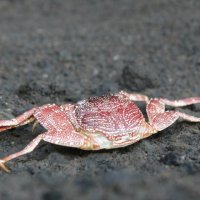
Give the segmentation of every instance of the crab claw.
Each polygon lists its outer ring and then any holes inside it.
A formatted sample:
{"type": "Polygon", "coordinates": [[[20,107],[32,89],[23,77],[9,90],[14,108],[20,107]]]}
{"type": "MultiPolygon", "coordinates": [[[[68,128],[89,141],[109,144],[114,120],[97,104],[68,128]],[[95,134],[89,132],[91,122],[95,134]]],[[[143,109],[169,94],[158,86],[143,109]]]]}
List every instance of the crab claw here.
{"type": "Polygon", "coordinates": [[[4,160],[0,160],[0,169],[7,173],[11,172],[10,171],[6,166],[4,163],[6,162],[4,160]]]}

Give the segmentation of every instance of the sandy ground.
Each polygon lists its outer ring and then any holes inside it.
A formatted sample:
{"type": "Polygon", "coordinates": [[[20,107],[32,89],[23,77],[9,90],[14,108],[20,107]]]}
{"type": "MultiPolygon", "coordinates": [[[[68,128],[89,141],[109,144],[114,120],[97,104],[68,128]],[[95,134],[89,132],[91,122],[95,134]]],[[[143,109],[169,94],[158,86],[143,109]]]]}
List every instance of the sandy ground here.
{"type": "MultiPolygon", "coordinates": [[[[112,93],[122,90],[143,93],[151,97],[163,97],[174,99],[200,95],[200,0],[112,0],[106,1],[84,0],[31,0],[0,0],[0,118],[11,118],[34,106],[50,103],[74,102],[91,96],[112,93]]],[[[145,200],[156,199],[173,200],[200,199],[200,124],[184,122],[178,122],[167,129],[154,136],[122,149],[94,152],[62,147],[42,142],[34,152],[9,162],[8,166],[13,170],[10,174],[0,173],[0,199],[10,200],[41,199],[45,200],[84,199],[134,199],[145,200]]],[[[22,127],[1,133],[0,140],[0,157],[4,156],[20,150],[43,130],[39,125],[35,132],[31,132],[31,125],[22,127]]],[[[200,115],[200,105],[186,107],[183,111],[196,115],[200,115]]],[[[145,105],[141,105],[143,112],[145,105]]]]}

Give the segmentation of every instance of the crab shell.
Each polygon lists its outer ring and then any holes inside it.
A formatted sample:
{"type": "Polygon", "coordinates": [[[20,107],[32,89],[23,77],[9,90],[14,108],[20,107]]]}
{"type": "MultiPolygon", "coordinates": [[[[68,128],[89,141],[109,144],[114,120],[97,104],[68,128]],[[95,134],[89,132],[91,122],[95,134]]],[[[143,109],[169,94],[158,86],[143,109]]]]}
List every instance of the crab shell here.
{"type": "Polygon", "coordinates": [[[143,115],[139,109],[134,102],[129,99],[124,95],[112,95],[108,96],[94,97],[79,102],[74,106],[70,107],[70,110],[66,110],[66,113],[78,133],[86,135],[97,143],[99,147],[95,149],[100,149],[107,148],[105,149],[120,147],[125,146],[132,141],[132,143],[137,141],[143,137],[143,135],[141,135],[148,126],[145,122],[143,115]]]}

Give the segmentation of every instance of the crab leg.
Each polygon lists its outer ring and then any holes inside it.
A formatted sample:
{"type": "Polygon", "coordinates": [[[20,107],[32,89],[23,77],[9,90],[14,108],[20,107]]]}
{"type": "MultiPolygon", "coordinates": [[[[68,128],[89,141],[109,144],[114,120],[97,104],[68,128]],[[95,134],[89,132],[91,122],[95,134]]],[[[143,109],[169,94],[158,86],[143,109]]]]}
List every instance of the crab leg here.
{"type": "MultiPolygon", "coordinates": [[[[76,131],[73,126],[69,120],[67,115],[66,114],[60,106],[47,104],[41,107],[34,111],[34,116],[48,131],[39,135],[28,144],[24,149],[20,151],[0,159],[0,169],[4,170],[5,172],[9,172],[9,170],[5,165],[5,163],[11,160],[20,156],[31,152],[34,150],[41,140],[55,144],[64,146],[80,148],[81,149],[91,149],[96,150],[94,149],[99,149],[100,147],[92,138],[88,137],[87,136],[76,131]]],[[[22,124],[26,121],[22,120],[21,122],[22,124]]],[[[30,114],[29,117],[31,116],[30,114]]],[[[18,122],[17,125],[19,124],[18,122]]]]}
{"type": "Polygon", "coordinates": [[[17,117],[10,120],[0,120],[0,132],[4,131],[5,130],[11,129],[18,126],[24,125],[28,123],[33,121],[35,119],[33,115],[36,109],[37,108],[33,108],[28,111],[24,113],[17,117]]]}
{"type": "MultiPolygon", "coordinates": [[[[147,106],[147,114],[149,119],[149,123],[152,127],[158,131],[160,131],[168,127],[174,123],[178,118],[181,118],[188,121],[193,122],[200,122],[200,118],[190,115],[177,111],[165,111],[165,105],[163,99],[151,99],[147,106]]],[[[188,102],[188,98],[185,102],[185,100],[178,101],[180,106],[186,105],[186,104],[188,105],[192,103],[191,99],[189,99],[190,101],[188,102]]],[[[174,101],[171,102],[174,104],[174,101]]],[[[167,102],[168,103],[172,101],[167,102]]],[[[176,105],[177,107],[177,102],[176,105]]],[[[193,101],[194,103],[194,100],[193,101]]]]}
{"type": "Polygon", "coordinates": [[[63,130],[52,132],[53,131],[48,131],[39,135],[28,144],[25,148],[18,152],[12,154],[1,159],[0,160],[0,169],[1,169],[6,172],[10,172],[10,171],[5,165],[5,163],[13,159],[28,153],[32,152],[37,146],[41,140],[55,144],[63,146],[74,147],[84,149],[96,149],[100,148],[98,144],[96,142],[89,138],[81,134],[80,134],[74,130],[72,130],[70,131],[70,128],[68,133],[68,130],[63,130]]]}
{"type": "Polygon", "coordinates": [[[200,97],[190,97],[192,98],[188,98],[177,100],[173,100],[175,101],[171,100],[165,99],[160,98],[160,102],[161,101],[165,104],[170,106],[177,107],[187,106],[188,105],[200,103],[200,97]]]}
{"type": "Polygon", "coordinates": [[[149,100],[149,98],[145,95],[144,95],[137,93],[129,93],[122,91],[118,93],[124,95],[127,97],[131,100],[134,101],[139,101],[148,102],[149,100]]]}
{"type": "Polygon", "coordinates": [[[39,143],[44,137],[45,134],[41,134],[39,135],[33,140],[22,150],[16,153],[10,155],[1,159],[0,160],[0,168],[4,171],[8,173],[9,172],[11,171],[6,167],[4,163],[6,163],[6,162],[22,155],[29,153],[34,150],[39,143]]]}
{"type": "MultiPolygon", "coordinates": [[[[194,104],[200,103],[200,97],[190,97],[192,98],[188,98],[177,100],[170,100],[163,98],[157,98],[161,101],[166,105],[172,106],[175,107],[180,107],[189,105],[194,104]]],[[[122,91],[118,93],[121,94],[122,94],[128,97],[130,100],[135,101],[143,101],[148,103],[149,102],[149,98],[145,95],[144,95],[137,93],[129,93],[122,91]]]]}

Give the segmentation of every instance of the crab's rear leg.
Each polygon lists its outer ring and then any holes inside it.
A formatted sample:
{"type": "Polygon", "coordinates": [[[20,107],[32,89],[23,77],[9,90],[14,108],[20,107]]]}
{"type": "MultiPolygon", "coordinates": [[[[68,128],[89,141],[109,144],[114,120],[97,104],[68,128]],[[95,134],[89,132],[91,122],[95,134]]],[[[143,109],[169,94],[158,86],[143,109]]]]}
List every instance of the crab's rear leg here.
{"type": "Polygon", "coordinates": [[[27,111],[19,116],[10,120],[0,120],[0,132],[10,129],[14,128],[18,126],[24,125],[35,120],[35,117],[33,115],[35,111],[38,108],[33,108],[28,111],[27,111]]]}
{"type": "Polygon", "coordinates": [[[39,135],[33,140],[22,150],[18,152],[5,157],[1,159],[0,160],[0,167],[3,171],[8,172],[10,172],[10,170],[6,167],[4,163],[6,163],[8,161],[20,156],[24,154],[26,154],[34,150],[34,149],[44,137],[45,134],[41,134],[39,135]]]}
{"type": "Polygon", "coordinates": [[[200,122],[200,118],[190,115],[177,111],[165,111],[165,103],[168,105],[173,105],[177,107],[180,106],[189,105],[194,103],[199,103],[199,99],[197,102],[197,98],[195,99],[191,98],[189,99],[176,101],[172,101],[161,99],[151,99],[147,106],[147,114],[149,119],[149,123],[152,127],[158,131],[160,131],[168,127],[174,123],[178,118],[181,118],[188,121],[193,122],[200,122]]]}
{"type": "Polygon", "coordinates": [[[64,146],[73,147],[84,149],[89,149],[98,148],[98,145],[96,146],[95,142],[74,131],[67,130],[63,131],[65,130],[62,131],[56,132],[50,132],[48,131],[44,133],[39,135],[28,144],[25,148],[18,152],[12,154],[1,159],[0,160],[0,167],[3,171],[7,172],[11,172],[10,171],[5,165],[5,163],[13,159],[25,154],[32,152],[37,146],[41,140],[42,140],[55,144],[64,146]]]}
{"type": "Polygon", "coordinates": [[[96,149],[100,148],[98,144],[94,141],[86,136],[76,131],[65,113],[60,106],[52,105],[44,105],[46,106],[39,107],[35,113],[34,114],[35,118],[46,128],[48,129],[48,131],[39,135],[28,144],[24,149],[20,151],[0,159],[0,168],[5,171],[9,173],[9,169],[5,166],[5,163],[13,159],[25,154],[32,152],[36,147],[39,143],[42,140],[55,144],[64,146],[73,147],[84,149],[96,149]]]}

